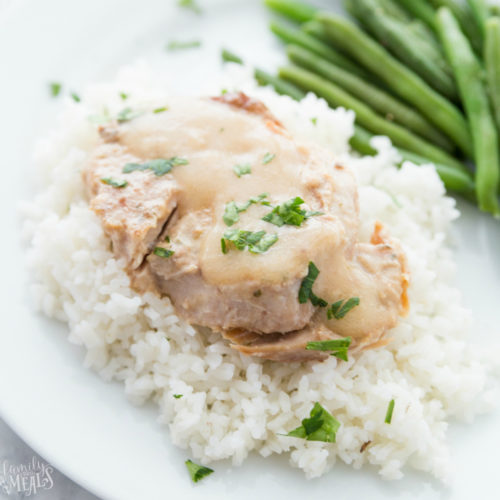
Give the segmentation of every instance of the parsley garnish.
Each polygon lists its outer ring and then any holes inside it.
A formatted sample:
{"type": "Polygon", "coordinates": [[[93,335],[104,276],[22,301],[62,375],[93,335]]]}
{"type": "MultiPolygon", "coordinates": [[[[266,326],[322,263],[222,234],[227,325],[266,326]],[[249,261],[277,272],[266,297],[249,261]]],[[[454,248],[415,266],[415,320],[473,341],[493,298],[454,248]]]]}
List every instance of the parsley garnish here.
{"type": "Polygon", "coordinates": [[[172,250],[161,247],[155,247],[153,251],[153,254],[163,258],[170,258],[175,252],[172,250]]]}
{"type": "Polygon", "coordinates": [[[57,82],[54,82],[50,83],[50,92],[52,97],[56,97],[59,96],[60,93],[62,88],[62,84],[57,82]]]}
{"type": "Polygon", "coordinates": [[[213,470],[207,467],[196,464],[188,459],[185,463],[190,475],[193,482],[197,482],[207,476],[214,472],[213,470]]]}
{"type": "Polygon", "coordinates": [[[164,112],[168,110],[168,107],[166,106],[158,108],[157,108],[153,110],[153,113],[157,114],[160,113],[164,112]]]}
{"type": "Polygon", "coordinates": [[[316,125],[317,123],[317,119],[318,118],[315,117],[311,118],[311,121],[313,125],[316,125]]]}
{"type": "Polygon", "coordinates": [[[332,305],[328,310],[327,315],[329,320],[334,319],[340,319],[344,318],[347,313],[352,309],[360,304],[360,300],[359,297],[352,297],[346,301],[340,300],[332,305]]]}
{"type": "Polygon", "coordinates": [[[285,435],[287,436],[301,438],[311,441],[318,441],[330,443],[334,443],[336,440],[336,433],[340,427],[340,423],[325,409],[317,402],[316,402],[310,413],[310,418],[306,418],[302,420],[302,425],[285,435]]]}
{"type": "Polygon", "coordinates": [[[243,64],[243,60],[238,56],[230,51],[226,49],[222,49],[221,53],[221,57],[224,62],[231,62],[239,64],[243,64]]]}
{"type": "Polygon", "coordinates": [[[240,165],[235,165],[233,166],[233,170],[238,177],[240,177],[243,175],[251,174],[251,165],[249,164],[244,164],[240,165]]]}
{"type": "Polygon", "coordinates": [[[395,404],[395,400],[393,398],[389,403],[386,414],[385,419],[385,423],[390,424],[392,420],[392,417],[395,404]]]}
{"type": "Polygon", "coordinates": [[[227,204],[223,216],[223,220],[227,226],[231,226],[239,221],[239,214],[247,210],[252,204],[256,204],[260,202],[265,199],[268,195],[268,193],[263,193],[255,197],[251,198],[246,202],[239,204],[233,201],[227,204]]]}
{"type": "Polygon", "coordinates": [[[175,399],[179,399],[183,397],[183,395],[181,394],[174,394],[173,396],[175,399]]]}
{"type": "Polygon", "coordinates": [[[135,118],[141,114],[142,113],[133,110],[129,106],[118,113],[116,118],[119,123],[121,123],[129,121],[135,118]]]}
{"type": "Polygon", "coordinates": [[[134,171],[144,171],[149,170],[153,171],[156,176],[162,176],[170,172],[174,166],[184,165],[188,164],[188,160],[181,158],[177,157],[173,157],[169,159],[156,159],[148,161],[142,164],[132,163],[127,163],[123,169],[123,173],[130,173],[134,171]]]}
{"type": "Polygon", "coordinates": [[[78,103],[81,102],[81,99],[79,95],[73,92],[72,94],[71,92],[71,96],[74,101],[78,103]]]}
{"type": "Polygon", "coordinates": [[[308,268],[308,272],[307,276],[303,279],[300,287],[298,297],[299,303],[303,304],[310,300],[314,306],[325,307],[329,304],[326,301],[318,297],[313,293],[312,289],[313,285],[319,274],[319,270],[313,262],[309,262],[308,268]]]}
{"type": "Polygon", "coordinates": [[[320,212],[308,212],[299,207],[304,203],[303,199],[297,196],[277,206],[269,213],[261,219],[280,227],[284,225],[289,225],[300,226],[305,219],[323,214],[320,212]]]}
{"type": "Polygon", "coordinates": [[[202,44],[200,40],[193,40],[185,41],[171,40],[167,45],[166,49],[169,51],[181,50],[186,49],[199,48],[202,44]]]}
{"type": "Polygon", "coordinates": [[[127,186],[128,182],[124,180],[115,179],[110,177],[106,178],[101,178],[101,182],[116,188],[123,188],[127,186]]]}
{"type": "Polygon", "coordinates": [[[93,115],[89,116],[89,120],[91,123],[98,124],[102,124],[110,122],[112,118],[107,107],[104,107],[102,113],[99,115],[93,115]]]}
{"type": "Polygon", "coordinates": [[[347,356],[348,349],[352,341],[352,337],[345,337],[347,338],[333,340],[310,342],[307,343],[306,350],[326,351],[330,351],[331,355],[348,362],[348,354],[347,356]]]}
{"type": "Polygon", "coordinates": [[[278,234],[268,234],[264,231],[252,232],[239,229],[230,229],[225,232],[221,241],[221,249],[224,254],[228,253],[229,249],[226,242],[231,243],[240,251],[247,249],[252,253],[258,254],[263,253],[269,249],[278,239],[278,234]]]}
{"type": "Polygon", "coordinates": [[[262,164],[267,164],[271,162],[275,157],[276,155],[268,152],[268,153],[265,154],[262,159],[262,164]]]}
{"type": "Polygon", "coordinates": [[[202,14],[202,11],[198,4],[197,4],[195,0],[178,0],[177,5],[180,7],[184,8],[189,9],[198,14],[202,14]]]}
{"type": "Polygon", "coordinates": [[[123,92],[120,92],[119,94],[121,99],[124,100],[128,99],[129,96],[127,96],[129,95],[123,92]]]}

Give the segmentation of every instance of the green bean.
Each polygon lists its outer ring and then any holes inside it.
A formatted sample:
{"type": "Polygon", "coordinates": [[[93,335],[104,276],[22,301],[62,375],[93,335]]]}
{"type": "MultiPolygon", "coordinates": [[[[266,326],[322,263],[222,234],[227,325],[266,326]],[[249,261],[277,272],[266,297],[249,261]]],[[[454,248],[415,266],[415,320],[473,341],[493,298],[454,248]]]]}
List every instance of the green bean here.
{"type": "Polygon", "coordinates": [[[387,93],[368,83],[364,80],[326,61],[303,48],[292,45],[287,48],[288,56],[292,62],[321,76],[333,83],[338,85],[355,97],[359,99],[390,121],[394,121],[450,152],[454,152],[454,146],[447,138],[419,113],[387,93]]]}
{"type": "MultiPolygon", "coordinates": [[[[467,198],[474,201],[474,182],[470,173],[465,171],[437,163],[437,164],[426,158],[406,150],[400,148],[396,148],[402,160],[399,164],[401,166],[405,161],[409,161],[417,165],[433,164],[437,172],[444,184],[447,190],[462,194],[467,198]]],[[[372,156],[377,154],[377,150],[371,145],[372,134],[361,127],[356,125],[354,134],[351,138],[350,143],[351,147],[356,151],[364,155],[372,156]]]]}
{"type": "Polygon", "coordinates": [[[309,35],[314,37],[320,40],[326,44],[330,44],[330,40],[323,25],[319,22],[315,20],[311,20],[301,25],[301,30],[309,35]]]}
{"type": "Polygon", "coordinates": [[[280,14],[292,20],[299,22],[305,22],[311,20],[315,15],[318,9],[311,5],[293,0],[265,0],[265,5],[280,14]]]}
{"type": "Polygon", "coordinates": [[[470,8],[472,12],[477,24],[481,31],[483,39],[484,40],[486,33],[486,22],[490,16],[488,4],[485,0],[467,0],[470,8]]]}
{"type": "Polygon", "coordinates": [[[282,23],[275,22],[271,22],[270,27],[271,31],[287,44],[291,43],[305,48],[340,67],[360,76],[366,78],[367,74],[366,72],[342,54],[332,48],[314,37],[297,29],[291,28],[282,23]]]}
{"type": "Polygon", "coordinates": [[[345,0],[344,3],[348,11],[356,18],[377,38],[379,42],[397,57],[403,63],[418,74],[430,85],[442,94],[453,100],[457,100],[457,90],[448,65],[442,53],[426,40],[408,30],[408,23],[401,23],[384,14],[378,0],[345,0]]]}
{"type": "Polygon", "coordinates": [[[364,155],[371,156],[375,155],[377,152],[377,150],[371,146],[371,140],[373,136],[372,134],[363,128],[355,124],[354,133],[349,142],[349,143],[354,150],[364,155]]]}
{"type": "Polygon", "coordinates": [[[389,88],[412,105],[450,137],[470,158],[473,154],[472,141],[468,125],[460,110],[432,89],[417,75],[394,58],[383,48],[354,25],[341,17],[324,13],[320,13],[317,18],[322,21],[333,43],[349,53],[384,81],[389,88]]]}
{"type": "Polygon", "coordinates": [[[383,12],[392,18],[406,23],[411,21],[411,17],[405,9],[401,7],[398,3],[393,0],[378,0],[379,7],[383,10],[383,12]]]}
{"type": "Polygon", "coordinates": [[[486,37],[484,58],[486,69],[488,88],[489,93],[496,119],[498,130],[500,131],[500,17],[491,17],[486,24],[486,37]]]}
{"type": "Polygon", "coordinates": [[[462,194],[471,201],[475,201],[475,186],[471,174],[465,171],[456,169],[449,166],[433,162],[430,160],[414,153],[403,149],[397,148],[402,159],[402,163],[409,161],[417,165],[433,164],[434,165],[439,176],[443,182],[447,190],[462,194]]]}
{"type": "Polygon", "coordinates": [[[466,36],[462,33],[459,24],[449,8],[440,8],[437,15],[438,31],[446,53],[455,73],[460,93],[471,128],[474,143],[476,170],[476,192],[481,210],[490,212],[496,215],[500,215],[500,210],[497,197],[499,182],[500,169],[498,137],[486,91],[480,76],[482,69],[466,36]]]}
{"type": "Polygon", "coordinates": [[[294,85],[282,79],[277,76],[272,75],[258,68],[255,68],[254,73],[254,77],[258,84],[262,86],[270,85],[274,88],[276,92],[282,95],[287,95],[298,101],[305,97],[305,93],[300,89],[294,85]]]}
{"type": "Polygon", "coordinates": [[[307,91],[311,91],[323,98],[331,105],[335,107],[339,106],[351,109],[356,113],[356,118],[359,124],[375,134],[386,135],[392,140],[395,145],[423,155],[436,162],[449,165],[464,171],[464,166],[447,153],[417,136],[403,127],[388,121],[378,115],[362,102],[352,96],[336,85],[310,72],[298,67],[291,66],[280,68],[279,73],[280,77],[307,91]]]}
{"type": "Polygon", "coordinates": [[[483,40],[482,33],[470,8],[469,4],[461,0],[429,0],[436,8],[445,7],[449,8],[459,23],[463,31],[467,36],[474,49],[478,54],[482,54],[483,40]]]}
{"type": "Polygon", "coordinates": [[[422,21],[428,26],[435,32],[437,31],[437,25],[435,15],[435,11],[429,3],[425,0],[395,0],[410,12],[414,16],[422,21]]]}

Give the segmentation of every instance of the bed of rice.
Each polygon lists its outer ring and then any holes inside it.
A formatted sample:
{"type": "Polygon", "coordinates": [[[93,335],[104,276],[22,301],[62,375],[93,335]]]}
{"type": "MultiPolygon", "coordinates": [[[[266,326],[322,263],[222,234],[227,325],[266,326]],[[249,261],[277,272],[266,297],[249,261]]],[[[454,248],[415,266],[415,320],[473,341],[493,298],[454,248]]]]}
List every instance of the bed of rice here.
{"type": "Polygon", "coordinates": [[[41,183],[40,195],[24,207],[26,237],[30,243],[29,264],[34,277],[33,292],[39,310],[68,324],[70,341],[86,348],[85,365],[97,371],[105,380],[122,380],[131,403],[140,404],[151,398],[158,404],[160,421],[168,425],[173,443],[190,450],[193,458],[204,463],[229,458],[239,466],[253,449],[264,457],[274,453],[289,453],[291,466],[301,468],[309,478],[321,476],[339,460],[358,468],[367,463],[375,465],[384,478],[401,478],[405,465],[428,472],[445,480],[452,468],[445,435],[450,417],[468,420],[491,407],[492,394],[488,385],[488,367],[467,347],[466,336],[471,324],[471,313],[461,305],[460,293],[450,284],[454,273],[454,262],[447,241],[450,225],[458,216],[454,200],[445,196],[444,189],[433,168],[406,164],[398,170],[396,153],[385,138],[375,139],[379,155],[362,159],[351,154],[347,142],[353,130],[353,114],[342,109],[333,111],[311,94],[299,104],[268,89],[255,89],[244,70],[226,77],[224,86],[243,89],[262,99],[295,135],[330,147],[341,161],[356,171],[359,187],[363,239],[368,238],[375,220],[381,220],[404,245],[411,269],[410,312],[389,335],[393,340],[387,347],[368,351],[342,362],[333,357],[324,363],[280,364],[236,354],[218,334],[197,331],[176,316],[169,299],[134,293],[120,261],[114,258],[97,217],[88,209],[79,172],[97,139],[96,128],[87,117],[101,113],[105,106],[113,114],[124,108],[119,91],[131,95],[125,105],[137,109],[164,106],[172,97],[166,90],[165,78],[143,66],[123,69],[114,82],[88,87],[80,104],[67,101],[58,126],[37,148],[36,167],[41,183]],[[298,426],[317,400],[341,422],[335,445],[279,436],[298,426]],[[396,399],[392,424],[383,423],[390,399],[396,399]]]}

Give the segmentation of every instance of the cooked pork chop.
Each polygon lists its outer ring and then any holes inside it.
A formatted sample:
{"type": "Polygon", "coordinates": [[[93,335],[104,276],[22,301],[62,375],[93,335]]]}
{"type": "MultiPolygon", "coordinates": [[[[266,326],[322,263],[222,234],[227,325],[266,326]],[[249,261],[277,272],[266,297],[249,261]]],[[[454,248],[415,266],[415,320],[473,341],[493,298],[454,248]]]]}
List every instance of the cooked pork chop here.
{"type": "Polygon", "coordinates": [[[378,345],[386,331],[397,323],[399,315],[407,309],[405,258],[400,246],[377,225],[370,243],[360,243],[358,239],[358,204],[355,180],[348,169],[336,164],[331,153],[314,145],[296,142],[262,103],[239,93],[212,99],[177,98],[164,113],[145,113],[125,123],[112,123],[100,130],[102,139],[84,173],[92,208],[101,219],[117,257],[123,257],[134,288],[141,292],[150,290],[170,297],[178,313],[191,323],[219,331],[242,353],[278,361],[323,360],[328,353],[305,350],[307,342],[352,337],[354,349],[378,345]],[[359,302],[344,315],[332,312],[351,297],[359,302]],[[311,271],[313,262],[320,275],[305,279],[311,271]]]}

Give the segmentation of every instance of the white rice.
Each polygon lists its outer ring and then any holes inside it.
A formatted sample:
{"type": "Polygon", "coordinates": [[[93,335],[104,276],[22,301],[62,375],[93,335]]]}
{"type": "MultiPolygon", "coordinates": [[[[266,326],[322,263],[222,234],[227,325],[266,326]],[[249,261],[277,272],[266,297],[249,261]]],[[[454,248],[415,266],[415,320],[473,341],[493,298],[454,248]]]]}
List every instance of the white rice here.
{"type": "Polygon", "coordinates": [[[114,82],[87,88],[81,103],[67,102],[58,128],[38,146],[35,165],[41,180],[41,194],[24,208],[26,236],[30,242],[29,265],[35,281],[32,287],[38,309],[68,324],[70,341],[86,348],[85,366],[97,371],[105,380],[122,380],[131,403],[140,404],[151,398],[158,404],[160,421],[169,426],[171,439],[177,446],[190,449],[193,458],[204,463],[229,458],[239,466],[253,449],[265,457],[275,453],[289,453],[290,463],[311,478],[325,474],[339,459],[357,469],[367,463],[375,465],[384,478],[399,479],[405,466],[429,472],[440,479],[448,479],[452,467],[445,435],[450,417],[470,421],[476,414],[489,410],[492,394],[488,387],[488,368],[467,345],[466,336],[471,324],[471,313],[461,305],[460,293],[450,285],[455,266],[447,241],[450,225],[459,214],[432,167],[417,167],[409,163],[397,169],[397,154],[385,138],[376,138],[378,156],[361,159],[349,153],[348,141],[353,129],[353,112],[329,109],[325,102],[310,94],[299,104],[268,89],[255,89],[245,71],[230,76],[233,85],[261,98],[295,135],[321,143],[334,151],[340,161],[355,169],[359,185],[363,239],[368,238],[375,220],[381,220],[404,245],[411,269],[410,312],[389,335],[394,340],[386,347],[353,356],[345,363],[333,357],[324,363],[280,364],[244,356],[234,352],[218,334],[199,333],[177,317],[168,298],[159,299],[151,294],[141,296],[131,290],[121,262],[114,258],[97,218],[88,208],[79,174],[98,136],[87,116],[100,113],[105,105],[113,115],[125,106],[118,93],[124,91],[131,95],[126,104],[134,108],[164,106],[170,98],[163,78],[142,66],[124,69],[114,82]],[[341,422],[335,445],[279,436],[298,426],[317,400],[341,422]],[[383,423],[389,400],[396,399],[392,424],[383,423]]]}

